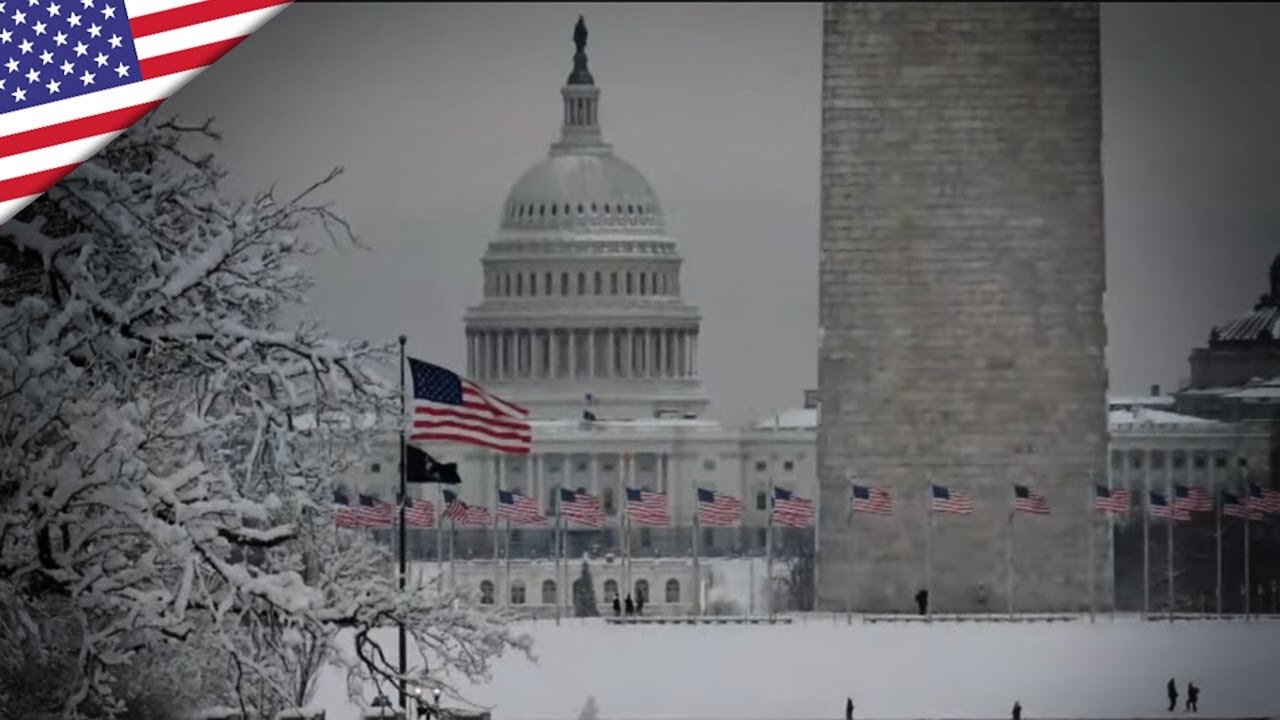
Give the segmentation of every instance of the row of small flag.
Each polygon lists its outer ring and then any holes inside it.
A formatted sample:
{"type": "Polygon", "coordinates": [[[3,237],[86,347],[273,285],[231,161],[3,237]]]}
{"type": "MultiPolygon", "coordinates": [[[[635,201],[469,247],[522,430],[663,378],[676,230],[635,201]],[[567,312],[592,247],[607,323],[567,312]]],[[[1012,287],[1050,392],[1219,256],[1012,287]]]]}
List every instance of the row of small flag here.
{"type": "MultiPolygon", "coordinates": [[[[1192,512],[1211,512],[1216,508],[1207,490],[1175,484],[1173,503],[1163,493],[1149,492],[1147,507],[1151,516],[1186,521],[1192,512]]],[[[1250,483],[1244,500],[1225,490],[1220,491],[1221,510],[1224,516],[1261,520],[1268,514],[1280,514],[1280,492],[1250,483]]],[[[888,488],[852,484],[852,512],[890,515],[893,511],[892,496],[888,488]]],[[[974,509],[973,499],[964,491],[943,486],[931,485],[930,509],[935,512],[970,514],[974,509]]],[[[1123,514],[1129,512],[1133,498],[1129,491],[1097,485],[1095,489],[1094,510],[1108,514],[1123,514]]],[[[1022,485],[1013,485],[1013,511],[1034,514],[1051,514],[1051,508],[1047,498],[1022,485]]]]}

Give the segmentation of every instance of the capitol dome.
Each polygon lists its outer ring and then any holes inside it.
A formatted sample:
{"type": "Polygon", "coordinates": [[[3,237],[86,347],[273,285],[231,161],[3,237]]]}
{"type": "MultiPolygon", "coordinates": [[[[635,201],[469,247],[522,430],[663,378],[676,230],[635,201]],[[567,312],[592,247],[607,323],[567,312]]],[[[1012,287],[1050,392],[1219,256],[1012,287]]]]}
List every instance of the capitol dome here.
{"type": "Polygon", "coordinates": [[[547,229],[559,227],[589,227],[625,229],[637,228],[653,232],[664,232],[664,226],[660,202],[651,185],[635,167],[610,152],[598,152],[593,148],[558,148],[553,153],[524,172],[512,187],[505,202],[502,229],[547,229]]]}
{"type": "Polygon", "coordinates": [[[547,156],[520,175],[503,201],[497,234],[483,255],[484,300],[466,313],[468,374],[500,394],[528,407],[536,418],[578,417],[587,408],[599,418],[636,419],[663,416],[697,417],[708,404],[696,369],[699,309],[684,302],[680,293],[681,256],[667,229],[658,195],[643,175],[604,141],[600,123],[600,92],[587,66],[585,24],[580,16],[574,34],[573,69],[561,91],[561,137],[551,145],[547,156]]]}

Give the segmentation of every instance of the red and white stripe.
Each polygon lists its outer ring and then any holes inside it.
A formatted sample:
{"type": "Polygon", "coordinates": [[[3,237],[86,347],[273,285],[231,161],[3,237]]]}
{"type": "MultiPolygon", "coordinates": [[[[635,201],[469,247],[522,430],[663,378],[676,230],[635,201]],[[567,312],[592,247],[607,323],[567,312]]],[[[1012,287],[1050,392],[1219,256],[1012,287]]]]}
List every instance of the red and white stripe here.
{"type": "Polygon", "coordinates": [[[537,501],[515,490],[507,491],[513,501],[509,503],[499,501],[498,510],[498,517],[518,525],[540,525],[545,523],[545,517],[537,501]]]}
{"type": "Polygon", "coordinates": [[[493,524],[493,516],[487,508],[471,505],[459,500],[455,500],[447,505],[442,517],[448,518],[458,524],[468,526],[488,526],[493,524]]]}
{"type": "Polygon", "coordinates": [[[1192,512],[1211,512],[1215,507],[1206,489],[1196,487],[1175,486],[1175,507],[1192,512]],[[1181,488],[1186,491],[1186,497],[1181,496],[1176,491],[1181,488]]]}
{"type": "Polygon", "coordinates": [[[526,419],[530,413],[528,409],[497,397],[473,382],[462,378],[463,406],[416,399],[410,439],[417,441],[453,442],[479,446],[505,453],[524,454],[530,453],[533,439],[531,425],[526,419]]]}
{"type": "Polygon", "coordinates": [[[789,499],[783,499],[775,498],[772,516],[775,523],[782,526],[800,528],[806,528],[812,525],[816,516],[816,509],[812,500],[802,498],[792,494],[789,499]]]}
{"type": "Polygon", "coordinates": [[[626,509],[628,519],[635,524],[649,526],[664,527],[669,524],[669,518],[667,494],[642,489],[639,490],[640,500],[634,503],[628,495],[626,509]]]}
{"type": "Polygon", "coordinates": [[[435,512],[434,505],[429,501],[421,499],[409,499],[404,510],[406,527],[413,528],[430,528],[435,526],[435,512]]]}
{"type": "Polygon", "coordinates": [[[743,510],[741,501],[735,497],[712,490],[698,489],[698,522],[702,525],[709,527],[733,527],[739,525],[742,519],[743,510]]]}
{"type": "Polygon", "coordinates": [[[137,82],[0,115],[0,224],[8,220],[213,63],[291,3],[276,0],[124,0],[143,78],[137,82]]]}
{"type": "Polygon", "coordinates": [[[563,518],[579,524],[594,528],[603,528],[605,524],[605,515],[602,509],[599,499],[583,491],[575,491],[571,500],[567,500],[562,497],[560,504],[560,513],[563,518]]]}

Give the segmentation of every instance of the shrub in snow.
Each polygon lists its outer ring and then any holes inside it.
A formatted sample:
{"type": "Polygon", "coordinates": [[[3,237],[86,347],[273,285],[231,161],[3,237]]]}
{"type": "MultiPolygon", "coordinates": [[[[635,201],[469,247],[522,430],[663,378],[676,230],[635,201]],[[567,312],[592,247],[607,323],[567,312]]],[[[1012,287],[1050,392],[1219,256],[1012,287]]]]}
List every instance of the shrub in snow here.
{"type": "Polygon", "coordinates": [[[389,552],[355,532],[335,530],[330,510],[335,478],[365,455],[373,438],[396,430],[397,390],[374,370],[390,358],[390,347],[330,338],[315,325],[282,326],[280,311],[303,302],[312,280],[298,260],[318,249],[317,232],[336,242],[356,242],[345,222],[314,197],[338,172],[285,201],[268,192],[243,200],[228,198],[207,146],[215,137],[208,129],[149,119],[127,132],[0,230],[0,509],[0,708],[17,702],[25,688],[18,675],[36,666],[57,689],[26,716],[105,717],[124,715],[131,677],[163,681],[191,707],[221,701],[257,719],[306,703],[321,665],[340,662],[353,678],[387,687],[397,676],[395,647],[380,647],[375,629],[404,624],[419,652],[410,664],[445,683],[449,674],[483,679],[491,659],[508,649],[528,650],[529,639],[512,634],[501,611],[486,611],[426,585],[398,589],[389,552]]]}

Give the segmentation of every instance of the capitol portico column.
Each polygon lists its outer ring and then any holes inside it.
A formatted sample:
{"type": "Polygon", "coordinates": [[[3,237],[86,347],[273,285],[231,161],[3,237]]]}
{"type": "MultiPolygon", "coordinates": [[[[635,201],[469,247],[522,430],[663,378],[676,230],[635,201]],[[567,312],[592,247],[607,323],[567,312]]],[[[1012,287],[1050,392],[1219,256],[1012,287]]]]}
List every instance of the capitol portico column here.
{"type": "Polygon", "coordinates": [[[656,359],[653,376],[657,377],[664,377],[667,375],[666,366],[666,335],[665,330],[661,329],[654,330],[655,340],[654,354],[656,359]]]}
{"type": "Polygon", "coordinates": [[[558,335],[555,329],[548,329],[548,378],[553,379],[557,377],[558,365],[558,335]]]}
{"type": "Polygon", "coordinates": [[[577,368],[577,355],[576,351],[577,343],[577,333],[576,329],[571,328],[566,330],[567,338],[568,362],[568,378],[572,379],[578,377],[577,368]]]}
{"type": "Polygon", "coordinates": [[[602,497],[599,479],[599,456],[593,451],[589,457],[590,476],[591,490],[591,494],[597,498],[602,497]]]}
{"type": "Polygon", "coordinates": [[[621,334],[621,341],[623,358],[620,364],[622,371],[621,376],[627,378],[633,377],[633,337],[630,329],[624,328],[619,330],[621,334]]]}
{"type": "Polygon", "coordinates": [[[694,376],[698,375],[697,356],[697,343],[699,335],[696,331],[691,334],[691,359],[690,374],[694,376]]]}

